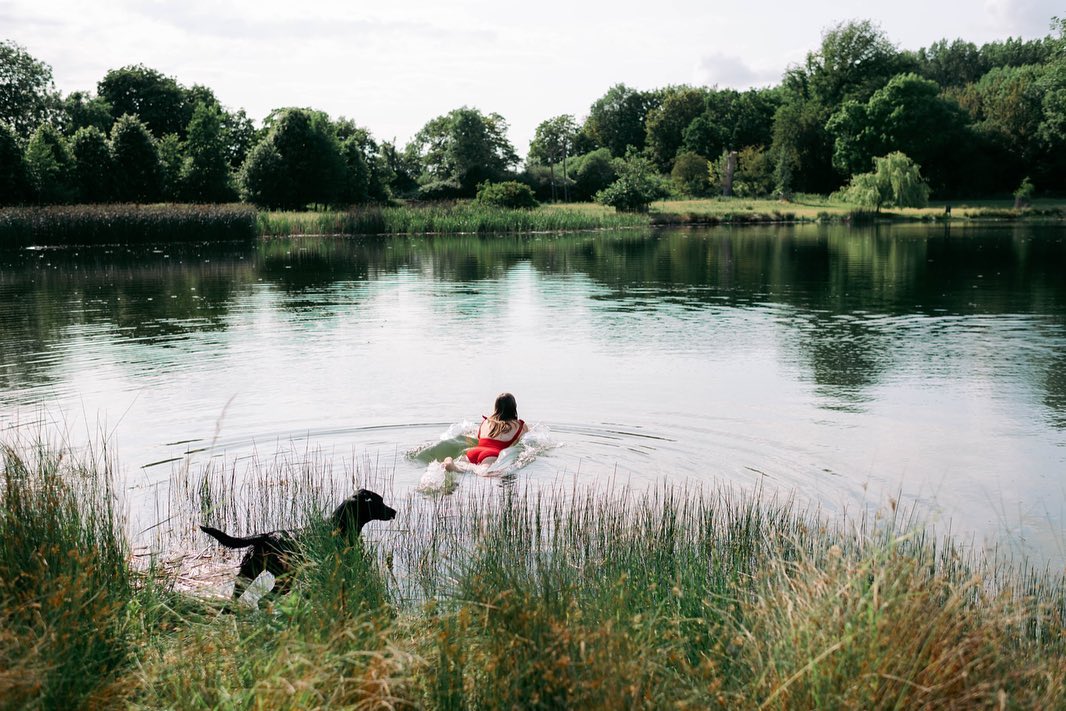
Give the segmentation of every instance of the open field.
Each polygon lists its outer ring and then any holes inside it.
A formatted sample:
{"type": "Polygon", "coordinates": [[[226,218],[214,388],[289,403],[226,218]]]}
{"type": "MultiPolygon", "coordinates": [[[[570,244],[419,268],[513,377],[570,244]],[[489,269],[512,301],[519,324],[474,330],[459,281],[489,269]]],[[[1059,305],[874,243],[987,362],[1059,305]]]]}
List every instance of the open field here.
{"type": "Polygon", "coordinates": [[[562,490],[537,494],[492,486],[437,500],[416,497],[394,502],[401,513],[393,524],[368,526],[369,541],[343,541],[322,526],[316,514],[332,494],[322,489],[322,471],[286,472],[284,483],[266,471],[243,486],[219,470],[193,474],[177,487],[169,525],[184,529],[204,520],[239,533],[258,525],[259,512],[289,512],[273,525],[311,524],[294,592],[252,611],[209,595],[181,592],[179,569],[156,562],[133,566],[120,514],[114,507],[113,464],[107,457],[26,444],[4,450],[0,500],[0,697],[8,707],[259,708],[811,708],[1061,708],[1066,701],[1063,579],[992,561],[975,560],[894,509],[882,517],[831,521],[782,501],[762,501],[726,490],[562,490]]]}

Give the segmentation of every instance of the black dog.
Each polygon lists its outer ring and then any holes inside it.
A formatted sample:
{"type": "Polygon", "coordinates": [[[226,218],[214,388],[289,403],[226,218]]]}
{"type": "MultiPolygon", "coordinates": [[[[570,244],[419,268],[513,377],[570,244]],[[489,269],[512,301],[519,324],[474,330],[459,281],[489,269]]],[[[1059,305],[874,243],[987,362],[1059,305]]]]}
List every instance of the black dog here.
{"type": "MultiPolygon", "coordinates": [[[[292,570],[292,560],[299,548],[297,532],[281,530],[245,537],[234,537],[209,526],[200,526],[201,530],[214,538],[225,547],[232,548],[252,547],[242,559],[234,592],[235,597],[240,595],[244,587],[264,571],[269,571],[278,580],[274,590],[282,594],[288,590],[287,574],[292,570]]],[[[373,520],[389,521],[395,518],[396,511],[385,504],[379,494],[362,488],[353,496],[345,500],[333,513],[330,518],[331,525],[343,536],[358,535],[365,524],[373,520]]]]}

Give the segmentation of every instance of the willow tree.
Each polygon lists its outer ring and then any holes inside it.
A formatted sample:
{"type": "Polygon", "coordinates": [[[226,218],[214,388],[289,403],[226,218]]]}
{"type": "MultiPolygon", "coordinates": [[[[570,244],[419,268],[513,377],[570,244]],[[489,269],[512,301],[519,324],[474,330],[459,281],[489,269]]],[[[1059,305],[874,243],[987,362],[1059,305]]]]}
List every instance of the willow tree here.
{"type": "Polygon", "coordinates": [[[845,191],[845,199],[862,207],[874,208],[876,212],[880,212],[881,207],[925,207],[928,203],[930,188],[921,175],[919,166],[905,154],[897,151],[882,157],[874,158],[874,168],[872,172],[854,175],[845,191]]]}

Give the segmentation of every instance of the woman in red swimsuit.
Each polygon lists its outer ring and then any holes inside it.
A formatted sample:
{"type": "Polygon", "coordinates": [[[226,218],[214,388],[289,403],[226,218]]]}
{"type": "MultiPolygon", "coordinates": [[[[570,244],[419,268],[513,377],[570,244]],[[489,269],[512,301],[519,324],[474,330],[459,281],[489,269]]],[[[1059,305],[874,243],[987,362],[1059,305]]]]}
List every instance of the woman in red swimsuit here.
{"type": "MultiPolygon", "coordinates": [[[[484,418],[478,430],[478,444],[467,450],[464,454],[473,465],[492,465],[503,450],[514,445],[528,429],[523,420],[518,418],[516,401],[511,393],[502,393],[496,399],[492,416],[484,418]]],[[[445,468],[450,471],[459,471],[452,458],[448,457],[444,461],[445,468]]]]}

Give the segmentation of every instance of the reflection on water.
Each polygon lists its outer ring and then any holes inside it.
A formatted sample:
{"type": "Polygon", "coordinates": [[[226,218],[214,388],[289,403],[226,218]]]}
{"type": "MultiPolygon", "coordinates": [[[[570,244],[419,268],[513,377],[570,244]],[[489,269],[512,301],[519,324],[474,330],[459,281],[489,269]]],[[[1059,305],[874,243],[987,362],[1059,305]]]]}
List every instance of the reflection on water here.
{"type": "Polygon", "coordinates": [[[310,238],[144,248],[106,247],[0,252],[0,427],[23,425],[40,417],[113,432],[134,491],[165,484],[172,461],[259,449],[299,440],[342,456],[370,452],[394,468],[398,487],[415,486],[424,466],[402,454],[438,437],[434,423],[477,417],[500,389],[517,392],[524,417],[549,424],[562,443],[521,472],[529,481],[563,476],[726,481],[793,488],[833,509],[899,492],[963,529],[1034,547],[1049,557],[1061,556],[1066,438],[1066,249],[1061,226],[1001,226],[974,228],[805,226],[522,237],[310,238]]]}

